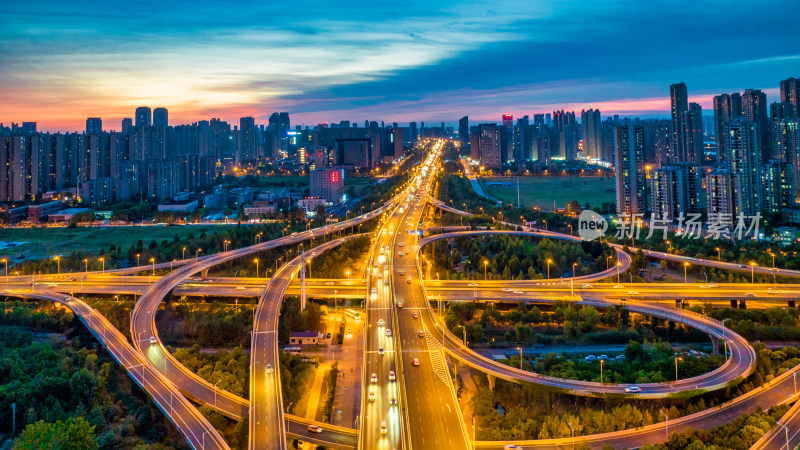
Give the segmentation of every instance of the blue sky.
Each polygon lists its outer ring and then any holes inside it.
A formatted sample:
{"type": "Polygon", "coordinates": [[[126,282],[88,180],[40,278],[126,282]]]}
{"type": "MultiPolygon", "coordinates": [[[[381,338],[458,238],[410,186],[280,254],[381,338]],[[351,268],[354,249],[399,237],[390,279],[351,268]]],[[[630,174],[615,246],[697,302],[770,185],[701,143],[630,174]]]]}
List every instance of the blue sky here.
{"type": "Polygon", "coordinates": [[[800,74],[800,1],[765,1],[746,4],[718,1],[636,1],[420,2],[210,2],[205,0],[162,2],[75,1],[71,2],[37,0],[5,4],[0,26],[0,123],[37,121],[43,129],[73,130],[82,128],[86,116],[101,116],[106,128],[119,128],[119,119],[131,116],[136,105],[167,106],[172,124],[218,117],[233,121],[248,114],[263,122],[272,111],[290,111],[293,123],[367,119],[405,122],[412,120],[453,122],[466,113],[474,120],[495,120],[506,111],[516,116],[560,109],[600,108],[604,113],[650,116],[667,114],[669,83],[686,81],[691,98],[707,106],[713,94],[760,87],[775,101],[779,80],[800,74]]]}

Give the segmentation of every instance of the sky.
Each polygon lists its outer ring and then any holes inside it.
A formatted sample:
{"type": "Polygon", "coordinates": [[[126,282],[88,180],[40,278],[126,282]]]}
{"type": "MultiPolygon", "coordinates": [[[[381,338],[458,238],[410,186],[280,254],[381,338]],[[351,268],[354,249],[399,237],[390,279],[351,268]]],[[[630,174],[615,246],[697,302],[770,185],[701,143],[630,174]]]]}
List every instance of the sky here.
{"type": "Polygon", "coordinates": [[[576,110],[598,108],[605,114],[667,116],[670,83],[686,82],[691,100],[709,109],[713,95],[752,88],[766,90],[770,102],[778,99],[778,81],[800,75],[800,2],[795,0],[723,1],[600,0],[456,1],[369,1],[231,2],[207,1],[26,0],[6,3],[0,16],[0,123],[35,121],[46,131],[83,130],[86,117],[102,117],[104,129],[119,129],[122,117],[132,117],[136,106],[168,107],[171,125],[218,117],[237,124],[239,116],[253,116],[259,124],[275,111],[289,111],[293,125],[350,120],[454,122],[468,114],[471,122],[500,120],[500,114],[529,115],[561,109],[576,110]]]}

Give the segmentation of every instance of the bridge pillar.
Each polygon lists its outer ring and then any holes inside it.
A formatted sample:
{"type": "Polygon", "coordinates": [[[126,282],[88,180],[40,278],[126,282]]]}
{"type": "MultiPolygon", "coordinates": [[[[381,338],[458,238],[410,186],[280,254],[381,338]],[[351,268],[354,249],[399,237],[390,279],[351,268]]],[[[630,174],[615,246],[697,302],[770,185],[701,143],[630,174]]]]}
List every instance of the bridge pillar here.
{"type": "Polygon", "coordinates": [[[488,380],[490,389],[493,391],[494,391],[495,387],[495,376],[489,375],[487,375],[488,380]]]}
{"type": "Polygon", "coordinates": [[[208,268],[206,268],[201,270],[201,277],[205,278],[206,277],[208,276],[208,268]]]}
{"type": "Polygon", "coordinates": [[[301,289],[301,297],[300,302],[301,300],[300,310],[304,311],[306,307],[306,292],[305,288],[306,282],[305,271],[306,271],[305,267],[306,263],[305,255],[303,252],[300,257],[301,259],[301,265],[299,277],[300,277],[301,289]]]}
{"type": "Polygon", "coordinates": [[[717,355],[720,354],[719,347],[719,339],[713,336],[710,336],[710,337],[712,344],[712,348],[713,354],[717,355]]]}

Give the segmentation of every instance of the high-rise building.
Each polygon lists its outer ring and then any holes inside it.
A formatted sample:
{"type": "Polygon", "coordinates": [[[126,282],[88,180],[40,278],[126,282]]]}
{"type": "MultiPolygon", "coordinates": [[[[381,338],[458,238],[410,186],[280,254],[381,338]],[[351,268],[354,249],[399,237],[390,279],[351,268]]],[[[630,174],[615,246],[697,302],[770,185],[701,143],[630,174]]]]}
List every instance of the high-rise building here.
{"type": "Polygon", "coordinates": [[[253,117],[240,117],[240,123],[237,146],[237,158],[236,163],[240,164],[243,162],[253,162],[257,160],[257,136],[255,124],[253,117]]]}
{"type": "Polygon", "coordinates": [[[730,170],[718,168],[710,172],[705,176],[704,181],[706,188],[706,209],[709,217],[713,216],[717,217],[717,221],[730,226],[733,222],[734,216],[733,189],[733,177],[730,170]]]}
{"type": "Polygon", "coordinates": [[[689,154],[685,148],[686,125],[685,127],[686,112],[688,111],[688,94],[686,84],[681,82],[670,86],[671,113],[672,125],[672,135],[671,146],[672,152],[677,161],[682,161],[681,156],[689,154]]]}
{"type": "Polygon", "coordinates": [[[404,154],[403,143],[403,134],[402,129],[398,127],[392,128],[391,138],[393,146],[393,159],[398,160],[402,158],[404,154]]]}
{"type": "Polygon", "coordinates": [[[800,111],[800,79],[791,77],[780,82],[780,90],[781,102],[789,103],[793,105],[795,111],[800,111]]]}
{"type": "Polygon", "coordinates": [[[511,114],[503,114],[502,117],[502,124],[504,128],[511,129],[513,126],[513,115],[511,114]]]}
{"type": "Polygon", "coordinates": [[[774,123],[773,130],[773,156],[778,160],[785,163],[793,165],[795,178],[794,182],[795,190],[795,197],[800,199],[800,120],[796,119],[784,119],[774,123]]]}
{"type": "Polygon", "coordinates": [[[772,213],[779,213],[785,210],[795,208],[795,170],[793,164],[775,160],[770,160],[763,165],[761,173],[762,201],[762,209],[767,212],[772,213]]]}
{"type": "Polygon", "coordinates": [[[463,150],[469,143],[469,120],[468,116],[463,116],[458,123],[458,132],[460,144],[463,150]]]}
{"type": "Polygon", "coordinates": [[[722,161],[724,157],[725,141],[726,135],[724,129],[726,123],[742,115],[742,102],[740,94],[736,93],[730,94],[723,94],[715,96],[713,100],[715,134],[717,146],[717,160],[722,161]]]}
{"type": "Polygon", "coordinates": [[[317,197],[322,198],[331,203],[341,203],[344,192],[344,170],[328,168],[326,169],[319,169],[315,170],[310,173],[310,193],[311,197],[317,197]]]}
{"type": "Polygon", "coordinates": [[[513,159],[518,162],[532,159],[531,153],[532,147],[530,136],[531,131],[530,128],[529,117],[526,115],[518,119],[513,131],[513,159]]]}
{"type": "Polygon", "coordinates": [[[653,217],[672,221],[678,218],[682,213],[685,218],[688,214],[701,213],[701,196],[702,192],[701,169],[699,165],[688,163],[678,163],[674,165],[664,166],[651,172],[650,180],[652,213],[653,217]]]}
{"type": "Polygon", "coordinates": [[[477,148],[480,162],[480,164],[484,169],[491,170],[501,169],[502,165],[501,129],[495,124],[487,124],[479,124],[477,148]]]}
{"type": "Polygon", "coordinates": [[[86,134],[96,134],[102,132],[102,118],[91,117],[86,119],[86,134]]]}
{"type": "Polygon", "coordinates": [[[599,109],[581,110],[581,122],[583,139],[583,155],[588,158],[597,159],[602,159],[602,129],[601,114],[599,109]]]}
{"type": "Polygon", "coordinates": [[[622,214],[646,213],[646,195],[645,176],[643,164],[644,152],[644,127],[630,124],[616,128],[615,151],[616,185],[616,193],[617,213],[622,214]]]}
{"type": "Polygon", "coordinates": [[[283,155],[287,155],[289,146],[288,133],[291,126],[288,112],[275,112],[270,115],[268,123],[275,134],[278,148],[273,150],[273,157],[278,157],[274,150],[283,155]]]}
{"type": "Polygon", "coordinates": [[[341,166],[350,166],[356,169],[365,169],[370,170],[373,166],[372,156],[371,139],[367,138],[355,138],[351,139],[336,139],[336,165],[341,166]]]}
{"type": "Polygon", "coordinates": [[[700,105],[696,103],[689,103],[687,111],[684,114],[683,122],[684,130],[683,146],[682,150],[684,153],[678,155],[678,161],[696,164],[702,163],[703,159],[703,126],[702,109],[700,105]]]}
{"type": "Polygon", "coordinates": [[[151,108],[143,106],[136,108],[135,113],[135,126],[138,128],[142,128],[151,126],[151,108]]]}
{"type": "Polygon", "coordinates": [[[153,110],[153,123],[152,123],[154,127],[159,127],[164,128],[168,127],[168,110],[162,107],[158,107],[153,110]]]}
{"type": "Polygon", "coordinates": [[[553,112],[553,130],[555,134],[557,146],[557,155],[566,160],[573,160],[577,158],[577,151],[579,131],[574,112],[567,112],[563,110],[553,112]]]}
{"type": "Polygon", "coordinates": [[[128,134],[132,132],[133,124],[133,122],[131,118],[123,118],[122,121],[121,126],[121,130],[123,134],[128,134]]]}
{"type": "Polygon", "coordinates": [[[770,122],[767,113],[768,110],[767,105],[766,94],[760,90],[754,89],[746,89],[742,95],[742,116],[750,122],[757,124],[759,136],[759,145],[762,161],[770,160],[772,155],[771,143],[770,122]]]}
{"type": "Polygon", "coordinates": [[[760,134],[759,125],[743,118],[738,118],[726,124],[726,163],[731,172],[733,184],[734,202],[733,200],[735,216],[751,216],[761,211],[761,163],[760,134]]]}

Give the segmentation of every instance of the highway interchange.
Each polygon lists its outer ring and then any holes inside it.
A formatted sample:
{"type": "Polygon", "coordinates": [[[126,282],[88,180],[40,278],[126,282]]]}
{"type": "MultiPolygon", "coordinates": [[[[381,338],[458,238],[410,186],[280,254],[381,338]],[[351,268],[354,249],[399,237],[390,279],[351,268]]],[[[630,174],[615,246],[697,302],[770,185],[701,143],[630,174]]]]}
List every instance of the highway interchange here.
{"type": "MultiPolygon", "coordinates": [[[[747,301],[786,301],[796,299],[800,286],[655,284],[644,285],[599,283],[600,278],[616,275],[616,270],[570,280],[502,282],[481,281],[461,282],[422,280],[423,269],[417,252],[432,240],[470,234],[460,230],[419,241],[418,232],[436,170],[441,143],[436,144],[404,189],[381,208],[341,223],[235,250],[170,264],[171,271],[162,278],[130,275],[150,270],[151,266],[114,271],[31,277],[7,277],[4,295],[51,300],[71,308],[185,436],[192,448],[227,448],[227,444],[189,400],[214,407],[235,420],[250,416],[250,448],[288,448],[287,435],[332,448],[502,448],[509,443],[471,442],[453,388],[445,354],[495,377],[511,381],[548,384],[578,395],[638,395],[650,399],[680,392],[717,389],[736,383],[752,371],[756,357],[746,340],[709,318],[648,300],[740,298],[747,301]],[[692,379],[642,386],[642,393],[626,392],[626,385],[591,383],[540,376],[499,364],[473,352],[446,330],[427,299],[456,301],[550,301],[568,299],[602,307],[623,302],[632,310],[685,323],[730,344],[729,362],[713,372],[692,379]],[[381,220],[370,254],[370,264],[363,278],[352,280],[308,280],[307,291],[310,297],[338,296],[366,298],[366,334],[359,431],[283,415],[277,355],[277,322],[283,295],[297,292],[296,272],[301,268],[299,257],[283,265],[272,279],[218,279],[211,283],[195,282],[192,278],[216,264],[268,249],[295,245],[310,238],[341,231],[369,220],[381,220]],[[173,292],[177,295],[260,296],[254,324],[250,395],[256,405],[211,385],[181,365],[161,344],[155,325],[155,314],[161,302],[173,292]],[[140,294],[131,319],[132,344],[94,309],[65,292],[140,294]],[[321,433],[311,432],[309,425],[322,429],[321,433]]],[[[670,421],[670,431],[717,426],[759,406],[766,407],[793,399],[796,391],[788,388],[799,368],[795,368],[770,383],[720,407],[670,421]]],[[[524,448],[558,447],[581,441],[595,448],[608,443],[620,448],[664,441],[665,423],[637,429],[565,440],[516,442],[524,448]]],[[[800,441],[800,414],[795,406],[779,426],[758,443],[756,448],[780,448],[779,429],[796,446],[800,441]]],[[[746,268],[719,261],[703,261],[692,258],[692,263],[733,270],[746,268]]],[[[747,267],[747,271],[798,277],[798,272],[747,267]]],[[[339,244],[350,236],[315,246],[309,258],[339,244]]],[[[525,234],[575,240],[557,233],[528,230],[525,234]]],[[[650,257],[683,261],[687,258],[652,251],[650,257]]],[[[620,270],[625,271],[631,259],[619,250],[620,270]]],[[[440,202],[431,202],[438,207],[455,211],[440,202]]]]}

